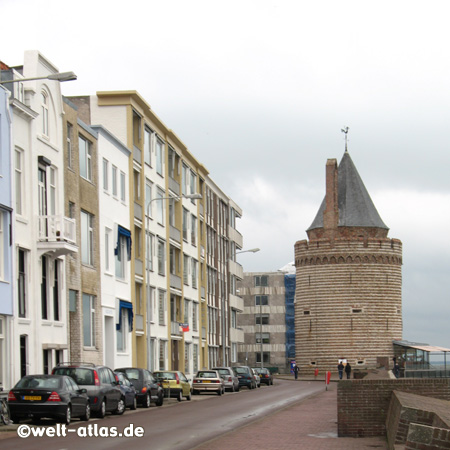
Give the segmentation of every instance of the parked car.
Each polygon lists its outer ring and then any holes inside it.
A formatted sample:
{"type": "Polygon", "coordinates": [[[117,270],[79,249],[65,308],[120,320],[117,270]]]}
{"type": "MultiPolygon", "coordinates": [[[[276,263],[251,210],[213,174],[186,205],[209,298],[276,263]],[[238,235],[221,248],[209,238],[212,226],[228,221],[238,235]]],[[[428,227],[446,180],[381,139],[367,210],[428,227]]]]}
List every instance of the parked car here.
{"type": "Polygon", "coordinates": [[[116,379],[119,382],[119,386],[125,399],[125,407],[133,410],[137,410],[137,392],[135,387],[128,378],[125,373],[119,372],[114,372],[116,379]]]}
{"type": "Polygon", "coordinates": [[[146,369],[138,368],[129,367],[125,368],[119,368],[114,371],[123,373],[124,372],[136,389],[137,393],[137,402],[146,408],[150,407],[150,403],[154,403],[158,406],[162,406],[164,398],[164,393],[163,389],[156,381],[151,372],[146,369]]]}
{"type": "Polygon", "coordinates": [[[252,368],[251,367],[252,372],[253,372],[256,384],[256,387],[260,388],[261,386],[261,382],[259,374],[252,368]]]}
{"type": "Polygon", "coordinates": [[[199,394],[202,392],[216,392],[220,396],[225,393],[225,384],[223,379],[220,374],[217,370],[199,370],[193,380],[193,395],[199,394]]]}
{"type": "Polygon", "coordinates": [[[273,385],[273,376],[269,369],[265,368],[253,368],[253,369],[260,377],[260,382],[269,385],[273,385]]]}
{"type": "Polygon", "coordinates": [[[165,397],[176,398],[180,402],[184,396],[189,402],[191,399],[192,389],[189,381],[183,373],[179,371],[154,371],[153,375],[159,385],[163,388],[165,397]]]}
{"type": "Polygon", "coordinates": [[[86,421],[90,420],[91,411],[89,399],[85,389],[80,388],[71,377],[58,375],[26,375],[10,390],[8,397],[8,403],[10,411],[10,418],[15,423],[19,423],[20,419],[29,418],[35,420],[39,420],[43,418],[50,418],[62,423],[69,424],[74,417],[78,417],[86,421]]]}
{"type": "Polygon", "coordinates": [[[254,375],[254,374],[251,368],[247,366],[236,366],[238,367],[233,367],[233,370],[238,378],[240,387],[241,386],[245,386],[249,389],[253,389],[256,388],[256,381],[254,375]]]}
{"type": "Polygon", "coordinates": [[[53,369],[52,373],[56,375],[64,375],[69,376],[77,383],[80,388],[86,389],[90,402],[91,412],[100,418],[104,418],[107,412],[119,415],[124,413],[125,409],[125,399],[122,393],[112,370],[105,366],[88,363],[76,363],[68,362],[59,364],[53,369]]]}
{"type": "Polygon", "coordinates": [[[239,381],[236,375],[231,367],[213,367],[212,370],[214,370],[218,371],[221,377],[223,378],[225,386],[225,389],[230,391],[232,392],[239,391],[240,389],[239,381]]]}

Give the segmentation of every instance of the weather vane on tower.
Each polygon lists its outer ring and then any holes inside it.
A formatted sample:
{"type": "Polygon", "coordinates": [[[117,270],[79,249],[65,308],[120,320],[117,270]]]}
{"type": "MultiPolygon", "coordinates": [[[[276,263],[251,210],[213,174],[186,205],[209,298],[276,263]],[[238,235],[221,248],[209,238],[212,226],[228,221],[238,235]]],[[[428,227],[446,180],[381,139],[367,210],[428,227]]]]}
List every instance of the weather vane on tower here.
{"type": "Polygon", "coordinates": [[[348,150],[347,146],[348,142],[348,135],[349,127],[344,127],[346,128],[342,128],[341,131],[342,132],[345,134],[345,152],[349,151],[348,150]]]}

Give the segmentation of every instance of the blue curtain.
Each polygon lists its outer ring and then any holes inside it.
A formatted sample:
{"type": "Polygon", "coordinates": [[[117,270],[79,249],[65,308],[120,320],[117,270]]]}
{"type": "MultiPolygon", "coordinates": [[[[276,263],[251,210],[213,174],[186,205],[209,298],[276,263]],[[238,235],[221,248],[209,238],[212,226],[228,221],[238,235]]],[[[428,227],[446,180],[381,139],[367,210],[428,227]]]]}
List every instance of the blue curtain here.
{"type": "Polygon", "coordinates": [[[120,257],[120,238],[123,237],[126,239],[127,251],[128,261],[132,260],[131,259],[131,232],[125,228],[119,225],[118,226],[118,238],[117,245],[115,249],[114,253],[120,257]]]}
{"type": "Polygon", "coordinates": [[[116,329],[120,331],[122,324],[122,309],[127,309],[128,311],[128,317],[129,331],[131,332],[133,329],[133,310],[132,303],[127,301],[120,300],[119,303],[119,322],[120,323],[116,324],[116,329]]]}

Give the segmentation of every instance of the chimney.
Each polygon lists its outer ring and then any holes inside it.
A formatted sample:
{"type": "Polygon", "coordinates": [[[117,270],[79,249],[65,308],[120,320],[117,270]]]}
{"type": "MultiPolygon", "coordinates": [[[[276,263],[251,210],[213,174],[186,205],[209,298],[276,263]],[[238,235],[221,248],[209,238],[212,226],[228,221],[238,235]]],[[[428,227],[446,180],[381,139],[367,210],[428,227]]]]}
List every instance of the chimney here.
{"type": "Polygon", "coordinates": [[[326,165],[326,191],[325,208],[323,216],[324,231],[328,234],[330,238],[334,236],[338,226],[339,215],[338,206],[338,178],[337,159],[328,159],[326,165]],[[329,231],[333,231],[330,234],[329,231]]]}

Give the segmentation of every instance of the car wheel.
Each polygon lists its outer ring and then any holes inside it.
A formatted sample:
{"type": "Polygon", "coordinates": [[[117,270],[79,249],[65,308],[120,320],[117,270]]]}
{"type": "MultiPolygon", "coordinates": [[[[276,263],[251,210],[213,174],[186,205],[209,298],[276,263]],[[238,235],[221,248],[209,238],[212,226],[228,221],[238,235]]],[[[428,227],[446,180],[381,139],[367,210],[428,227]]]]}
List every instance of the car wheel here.
{"type": "Polygon", "coordinates": [[[156,407],[157,406],[159,407],[163,405],[164,397],[164,396],[165,395],[161,394],[158,399],[156,403],[156,407]]]}
{"type": "Polygon", "coordinates": [[[177,397],[177,399],[180,403],[182,400],[182,392],[181,389],[177,397]]]}
{"type": "Polygon", "coordinates": [[[124,413],[125,409],[125,399],[122,397],[121,397],[118,402],[116,410],[114,412],[115,415],[121,415],[124,413]]]}
{"type": "Polygon", "coordinates": [[[132,405],[130,408],[132,410],[136,410],[137,408],[137,401],[136,397],[134,397],[132,405]]]}
{"type": "Polygon", "coordinates": [[[69,425],[71,421],[71,408],[69,404],[66,409],[64,417],[58,422],[68,425],[69,425]]]}
{"type": "Polygon", "coordinates": [[[217,391],[217,393],[220,397],[222,394],[222,389],[221,389],[217,391]]]}
{"type": "Polygon", "coordinates": [[[189,390],[189,393],[187,397],[185,398],[189,401],[191,401],[192,395],[191,397],[191,393],[189,390]]]}
{"type": "Polygon", "coordinates": [[[16,416],[12,415],[11,414],[10,419],[14,424],[18,424],[20,421],[20,419],[16,416]]]}
{"type": "Polygon", "coordinates": [[[103,399],[101,405],[100,409],[97,414],[99,418],[104,418],[106,414],[106,403],[105,399],[103,399]]]}
{"type": "Polygon", "coordinates": [[[151,405],[151,399],[150,394],[147,394],[144,400],[143,405],[144,408],[149,408],[151,405]]]}
{"type": "Polygon", "coordinates": [[[257,386],[259,389],[261,387],[261,383],[260,382],[257,386]]]}
{"type": "Polygon", "coordinates": [[[81,418],[82,421],[89,421],[91,414],[90,406],[89,402],[86,404],[85,413],[81,418]]]}
{"type": "Polygon", "coordinates": [[[193,390],[192,394],[193,392],[193,395],[198,395],[199,394],[197,390],[193,390]]]}
{"type": "Polygon", "coordinates": [[[234,385],[233,383],[231,390],[231,391],[233,394],[236,390],[234,385]]]}

